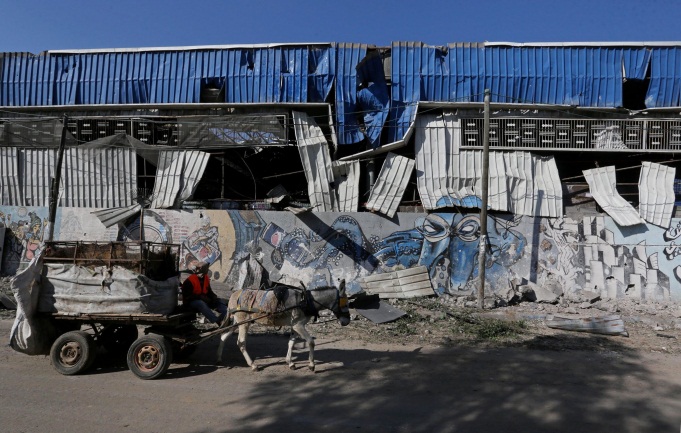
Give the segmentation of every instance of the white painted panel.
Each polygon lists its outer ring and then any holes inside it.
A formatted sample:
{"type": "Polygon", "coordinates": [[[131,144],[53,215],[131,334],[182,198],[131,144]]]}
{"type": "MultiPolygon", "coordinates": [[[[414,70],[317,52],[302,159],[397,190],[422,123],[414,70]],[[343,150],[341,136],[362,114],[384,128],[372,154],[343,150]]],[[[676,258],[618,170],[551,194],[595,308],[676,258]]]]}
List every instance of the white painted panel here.
{"type": "Polygon", "coordinates": [[[330,185],[334,180],[330,155],[327,142],[322,131],[313,119],[303,112],[293,111],[294,128],[299,151],[308,185],[308,194],[313,211],[335,211],[334,196],[330,185]]]}
{"type": "Polygon", "coordinates": [[[3,205],[16,206],[23,206],[24,202],[20,186],[20,175],[18,159],[18,150],[14,147],[2,147],[0,150],[0,193],[3,205]]]}
{"type": "Polygon", "coordinates": [[[616,189],[615,166],[609,166],[588,170],[584,170],[583,173],[588,184],[592,195],[596,201],[606,213],[612,217],[615,222],[621,226],[629,226],[642,223],[644,222],[630,203],[629,203],[621,197],[616,189]]]}
{"type": "Polygon", "coordinates": [[[335,182],[335,186],[338,210],[340,212],[356,212],[358,208],[359,197],[360,161],[346,161],[348,162],[335,161],[332,165],[335,182]]]}
{"type": "Polygon", "coordinates": [[[674,183],[676,168],[645,161],[642,164],[639,181],[639,214],[642,218],[651,223],[666,228],[670,226],[674,207],[675,197],[673,186],[674,183]]]}
{"type": "Polygon", "coordinates": [[[383,213],[392,218],[396,212],[412,173],[415,164],[414,160],[398,155],[389,152],[375,183],[371,191],[369,199],[366,205],[367,209],[383,213]]]}

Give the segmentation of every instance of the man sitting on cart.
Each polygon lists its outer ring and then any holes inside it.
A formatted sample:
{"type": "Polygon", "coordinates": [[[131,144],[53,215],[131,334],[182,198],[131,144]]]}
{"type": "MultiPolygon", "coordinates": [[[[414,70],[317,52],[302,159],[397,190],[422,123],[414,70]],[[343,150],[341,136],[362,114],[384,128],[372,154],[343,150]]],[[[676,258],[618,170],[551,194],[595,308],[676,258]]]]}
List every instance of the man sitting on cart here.
{"type": "Polygon", "coordinates": [[[194,272],[182,283],[182,293],[183,305],[195,311],[200,313],[211,323],[221,325],[227,315],[227,307],[212,290],[208,273],[209,263],[199,262],[194,268],[194,272]],[[216,316],[214,309],[218,312],[220,316],[216,316]]]}

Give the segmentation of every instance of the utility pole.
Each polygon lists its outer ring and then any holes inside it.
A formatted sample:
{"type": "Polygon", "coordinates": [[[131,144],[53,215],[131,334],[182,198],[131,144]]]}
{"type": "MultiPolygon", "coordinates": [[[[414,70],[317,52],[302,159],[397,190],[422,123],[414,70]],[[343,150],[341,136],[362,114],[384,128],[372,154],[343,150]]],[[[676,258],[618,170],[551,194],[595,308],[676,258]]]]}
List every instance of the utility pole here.
{"type": "Polygon", "coordinates": [[[67,117],[64,113],[62,123],[62,128],[60,142],[58,150],[54,176],[51,183],[49,206],[48,231],[46,241],[53,241],[54,228],[56,217],[56,212],[58,203],[59,189],[60,184],[61,170],[65,148],[67,125],[67,117]]]}
{"type": "Polygon", "coordinates": [[[489,149],[490,113],[490,90],[485,88],[484,95],[484,120],[483,143],[483,150],[482,163],[483,163],[481,184],[481,192],[480,229],[478,261],[478,276],[479,280],[478,295],[478,308],[483,310],[484,306],[485,278],[487,245],[487,218],[488,196],[489,149]]]}

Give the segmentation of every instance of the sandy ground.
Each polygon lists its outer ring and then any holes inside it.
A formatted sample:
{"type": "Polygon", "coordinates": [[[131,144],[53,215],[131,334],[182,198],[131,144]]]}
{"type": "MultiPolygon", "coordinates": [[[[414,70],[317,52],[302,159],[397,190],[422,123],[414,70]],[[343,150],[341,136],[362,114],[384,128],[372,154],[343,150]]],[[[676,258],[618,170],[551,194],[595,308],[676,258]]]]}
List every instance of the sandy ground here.
{"type": "MultiPolygon", "coordinates": [[[[48,357],[23,355],[4,345],[0,349],[0,429],[4,432],[86,432],[155,431],[194,432],[349,431],[384,432],[656,432],[679,431],[681,424],[681,351],[675,305],[620,304],[619,311],[630,337],[598,335],[547,328],[545,318],[554,314],[589,317],[613,313],[593,307],[575,310],[573,306],[529,304],[486,311],[484,324],[521,324],[513,333],[480,338],[461,319],[478,317],[431,300],[394,302],[409,314],[399,321],[377,325],[356,314],[348,327],[341,327],[327,315],[308,327],[316,337],[318,366],[316,374],[306,369],[306,354],[301,346],[296,352],[298,370],[289,370],[284,362],[287,338],[285,330],[256,329],[249,342],[249,350],[263,369],[257,372],[250,371],[236,347],[234,337],[227,343],[223,365],[216,365],[217,337],[202,343],[189,359],[173,363],[168,373],[156,381],[142,381],[129,372],[124,361],[101,353],[92,370],[80,376],[61,376],[52,368],[48,357]]],[[[0,309],[0,340],[7,341],[14,313],[0,309]]]]}

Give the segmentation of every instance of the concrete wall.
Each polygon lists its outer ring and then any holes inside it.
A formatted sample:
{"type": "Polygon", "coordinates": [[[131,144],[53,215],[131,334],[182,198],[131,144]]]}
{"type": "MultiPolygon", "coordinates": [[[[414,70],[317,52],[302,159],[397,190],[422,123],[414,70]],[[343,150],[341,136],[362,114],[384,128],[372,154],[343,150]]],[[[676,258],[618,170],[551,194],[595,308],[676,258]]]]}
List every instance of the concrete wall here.
{"type": "MultiPolygon", "coordinates": [[[[231,286],[257,284],[262,275],[254,275],[253,257],[262,263],[270,279],[295,283],[300,280],[309,287],[326,284],[345,277],[351,293],[360,290],[359,277],[425,264],[429,270],[434,293],[465,294],[477,288],[478,214],[434,213],[399,213],[392,219],[373,213],[310,213],[295,215],[289,212],[208,210],[147,210],[144,217],[145,240],[182,244],[180,267],[185,268],[195,261],[208,261],[214,282],[231,286]]],[[[490,248],[486,268],[487,290],[507,290],[510,279],[522,279],[539,284],[562,288],[565,294],[588,288],[610,298],[627,297],[642,299],[681,299],[681,248],[674,243],[681,234],[681,220],[673,220],[671,228],[666,230],[652,225],[620,228],[608,217],[586,217],[580,221],[494,215],[488,221],[490,248]]],[[[48,208],[1,207],[0,219],[7,227],[1,273],[11,275],[31,259],[43,236],[48,208]]],[[[88,240],[107,241],[139,239],[139,220],[127,225],[106,228],[90,212],[95,209],[63,208],[57,211],[54,240],[88,240]]]]}

